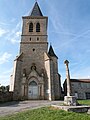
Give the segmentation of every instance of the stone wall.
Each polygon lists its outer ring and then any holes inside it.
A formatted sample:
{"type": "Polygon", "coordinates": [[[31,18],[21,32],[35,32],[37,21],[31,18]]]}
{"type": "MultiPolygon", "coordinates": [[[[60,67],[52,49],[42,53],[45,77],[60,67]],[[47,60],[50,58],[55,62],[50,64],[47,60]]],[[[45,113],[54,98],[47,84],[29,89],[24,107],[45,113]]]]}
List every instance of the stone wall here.
{"type": "Polygon", "coordinates": [[[58,73],[58,59],[55,57],[51,57],[53,61],[53,66],[52,64],[53,68],[53,71],[52,69],[50,70],[54,72],[52,73],[53,75],[53,81],[54,91],[55,99],[58,99],[56,100],[60,99],[61,93],[61,81],[60,77],[58,73]]]}
{"type": "Polygon", "coordinates": [[[88,93],[89,95],[90,96],[90,83],[78,82],[72,82],[71,85],[72,89],[72,93],[74,96],[75,94],[78,99],[89,99],[90,98],[89,96],[89,98],[87,98],[86,94],[88,93]]]}
{"type": "MultiPolygon", "coordinates": [[[[77,99],[90,99],[90,80],[84,79],[85,80],[81,79],[70,79],[71,83],[71,91],[72,95],[77,97],[77,99]]],[[[64,94],[66,97],[67,93],[67,86],[66,79],[63,85],[64,89],[64,94]]]]}
{"type": "Polygon", "coordinates": [[[11,92],[0,92],[0,102],[6,102],[14,100],[13,99],[13,93],[11,92]]]}

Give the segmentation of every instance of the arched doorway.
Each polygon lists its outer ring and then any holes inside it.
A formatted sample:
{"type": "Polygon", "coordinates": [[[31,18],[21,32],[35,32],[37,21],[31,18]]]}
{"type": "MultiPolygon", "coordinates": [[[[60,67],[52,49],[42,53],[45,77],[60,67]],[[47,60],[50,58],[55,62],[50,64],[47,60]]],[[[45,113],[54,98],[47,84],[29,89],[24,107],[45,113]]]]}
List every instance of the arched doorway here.
{"type": "Polygon", "coordinates": [[[38,86],[36,82],[35,81],[31,81],[28,86],[28,99],[38,99],[39,94],[38,91],[38,86]]]}

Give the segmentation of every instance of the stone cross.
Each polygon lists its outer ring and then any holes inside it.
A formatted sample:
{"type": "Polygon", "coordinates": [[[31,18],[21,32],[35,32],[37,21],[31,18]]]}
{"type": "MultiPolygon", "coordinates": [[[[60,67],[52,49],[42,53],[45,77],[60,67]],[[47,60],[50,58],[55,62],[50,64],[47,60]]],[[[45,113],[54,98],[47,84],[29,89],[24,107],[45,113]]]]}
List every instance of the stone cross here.
{"type": "Polygon", "coordinates": [[[67,85],[67,96],[71,96],[71,91],[70,80],[69,67],[68,68],[69,61],[67,60],[65,60],[64,63],[66,66],[66,73],[67,85]]]}

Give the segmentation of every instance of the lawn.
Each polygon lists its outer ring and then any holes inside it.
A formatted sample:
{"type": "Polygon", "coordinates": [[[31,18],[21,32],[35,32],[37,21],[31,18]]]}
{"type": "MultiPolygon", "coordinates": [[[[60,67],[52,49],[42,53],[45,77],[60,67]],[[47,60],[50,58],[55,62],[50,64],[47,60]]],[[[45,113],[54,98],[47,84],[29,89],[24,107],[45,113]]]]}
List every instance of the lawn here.
{"type": "Polygon", "coordinates": [[[90,100],[78,100],[78,103],[84,105],[90,105],[90,100]]]}
{"type": "Polygon", "coordinates": [[[45,108],[41,108],[33,110],[29,110],[24,112],[20,112],[16,114],[4,117],[0,117],[0,120],[90,120],[90,115],[77,113],[71,112],[67,112],[62,110],[54,109],[50,107],[43,107],[45,108]]]}

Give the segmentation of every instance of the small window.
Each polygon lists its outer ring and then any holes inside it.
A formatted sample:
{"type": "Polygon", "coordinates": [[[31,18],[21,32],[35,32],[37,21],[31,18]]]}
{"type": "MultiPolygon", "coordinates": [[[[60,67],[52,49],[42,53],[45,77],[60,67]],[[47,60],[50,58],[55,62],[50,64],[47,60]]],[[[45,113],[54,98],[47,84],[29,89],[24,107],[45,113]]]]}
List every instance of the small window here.
{"type": "Polygon", "coordinates": [[[31,42],[31,37],[30,40],[31,42]]]}
{"type": "Polygon", "coordinates": [[[39,37],[37,37],[37,41],[39,41],[39,37]]]}
{"type": "Polygon", "coordinates": [[[35,51],[35,49],[32,50],[35,51]]]}
{"type": "Polygon", "coordinates": [[[36,25],[36,32],[40,32],[40,24],[38,22],[36,25]]]}
{"type": "Polygon", "coordinates": [[[33,23],[30,23],[29,26],[29,32],[33,32],[33,23]]]}

